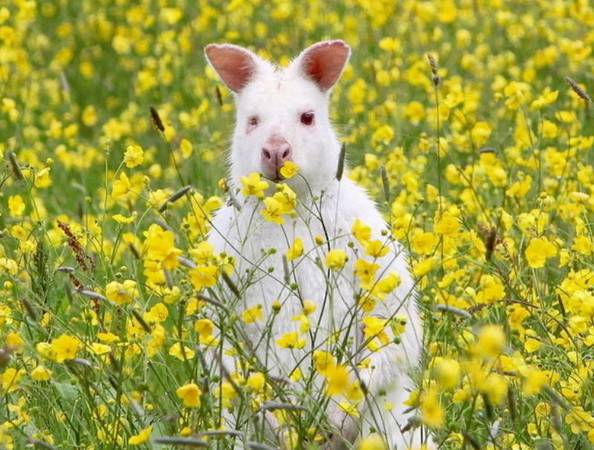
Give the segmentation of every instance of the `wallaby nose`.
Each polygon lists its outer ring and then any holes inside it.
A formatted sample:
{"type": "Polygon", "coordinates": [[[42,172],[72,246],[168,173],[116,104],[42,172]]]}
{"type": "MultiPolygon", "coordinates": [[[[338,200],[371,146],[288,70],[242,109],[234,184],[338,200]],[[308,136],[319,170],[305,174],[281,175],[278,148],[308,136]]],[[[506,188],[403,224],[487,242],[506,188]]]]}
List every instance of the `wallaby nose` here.
{"type": "Polygon", "coordinates": [[[292,160],[292,150],[291,146],[285,138],[273,137],[267,141],[262,148],[262,161],[266,172],[270,175],[276,176],[279,169],[283,166],[286,161],[292,160]]]}

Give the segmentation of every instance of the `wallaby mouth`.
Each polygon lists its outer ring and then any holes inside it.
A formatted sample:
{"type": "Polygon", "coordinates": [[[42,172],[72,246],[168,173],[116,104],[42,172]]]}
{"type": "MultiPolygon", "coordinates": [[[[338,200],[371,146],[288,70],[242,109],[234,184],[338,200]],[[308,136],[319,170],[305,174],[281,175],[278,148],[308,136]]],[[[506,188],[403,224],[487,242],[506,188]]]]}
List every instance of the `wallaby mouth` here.
{"type": "Polygon", "coordinates": [[[281,171],[277,170],[272,174],[264,172],[263,174],[264,178],[265,178],[275,183],[279,183],[280,182],[284,179],[280,173],[280,172],[281,171]]]}

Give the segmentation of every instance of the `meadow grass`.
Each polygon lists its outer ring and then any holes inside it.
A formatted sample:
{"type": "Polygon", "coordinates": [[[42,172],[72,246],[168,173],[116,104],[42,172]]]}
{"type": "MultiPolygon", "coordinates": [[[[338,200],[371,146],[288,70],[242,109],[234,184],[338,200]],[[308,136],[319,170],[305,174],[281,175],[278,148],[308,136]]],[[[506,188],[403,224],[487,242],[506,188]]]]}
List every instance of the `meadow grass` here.
{"type": "MultiPolygon", "coordinates": [[[[242,44],[284,65],[306,45],[322,39],[342,38],[354,48],[351,62],[332,96],[332,116],[351,163],[347,175],[368,189],[384,212],[394,236],[409,250],[424,315],[426,353],[416,389],[406,402],[417,417],[408,426],[424,426],[444,449],[588,449],[594,444],[594,288],[592,212],[594,208],[592,89],[594,77],[594,9],[588,0],[564,1],[445,0],[441,1],[290,1],[80,0],[7,0],[0,5],[0,196],[0,448],[148,448],[181,444],[226,448],[234,438],[255,443],[253,448],[321,448],[330,428],[321,406],[337,400],[355,416],[360,401],[345,394],[350,385],[338,384],[334,393],[317,389],[314,380],[331,385],[331,376],[313,361],[310,372],[289,380],[272,379],[265,364],[254,360],[242,330],[246,322],[268,319],[233,307],[245,286],[233,278],[231,259],[213,253],[204,242],[213,212],[234,194],[226,189],[226,156],[233,125],[233,99],[206,64],[201,50],[210,41],[242,44]],[[211,355],[221,351],[222,340],[230,342],[243,366],[237,373],[224,373],[211,355]],[[240,436],[221,426],[222,409],[244,412],[240,436]],[[285,432],[275,437],[253,418],[264,411],[272,411],[285,432]]],[[[391,320],[369,335],[370,350],[398,337],[400,323],[391,320]]],[[[270,344],[278,351],[296,351],[313,326],[303,312],[307,331],[270,344]]],[[[361,449],[384,448],[372,435],[358,444],[361,449]]],[[[333,370],[347,364],[337,345],[333,370]]],[[[324,262],[340,270],[338,254],[324,262]]],[[[321,265],[329,243],[320,238],[321,265]]],[[[372,294],[361,288],[361,299],[372,294]]]]}

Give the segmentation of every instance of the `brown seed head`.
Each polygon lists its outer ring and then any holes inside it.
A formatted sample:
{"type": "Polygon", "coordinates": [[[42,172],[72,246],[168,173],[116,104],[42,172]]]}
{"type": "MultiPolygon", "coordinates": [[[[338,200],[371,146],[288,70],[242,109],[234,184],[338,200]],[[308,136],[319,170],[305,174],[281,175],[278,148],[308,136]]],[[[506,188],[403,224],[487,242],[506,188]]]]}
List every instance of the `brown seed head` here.
{"type": "Polygon", "coordinates": [[[591,97],[589,96],[587,92],[583,89],[571,78],[567,76],[567,77],[564,78],[574,92],[587,103],[591,103],[592,101],[591,97]]]}
{"type": "Polygon", "coordinates": [[[441,80],[440,76],[438,74],[438,65],[437,61],[433,55],[428,53],[427,56],[428,61],[431,69],[432,75],[432,80],[433,84],[437,87],[440,84],[441,80]]]}
{"type": "Polygon", "coordinates": [[[158,112],[152,105],[150,108],[151,117],[155,126],[160,132],[164,132],[165,128],[158,112]]]}

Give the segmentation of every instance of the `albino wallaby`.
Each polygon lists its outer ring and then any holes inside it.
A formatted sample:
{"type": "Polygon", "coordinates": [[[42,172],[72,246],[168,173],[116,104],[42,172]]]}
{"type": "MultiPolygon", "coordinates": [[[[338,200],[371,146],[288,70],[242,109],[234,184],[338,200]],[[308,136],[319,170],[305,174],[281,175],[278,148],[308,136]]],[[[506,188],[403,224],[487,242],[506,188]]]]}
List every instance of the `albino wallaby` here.
{"type": "MultiPolygon", "coordinates": [[[[399,342],[395,339],[374,352],[368,351],[365,357],[370,363],[353,370],[365,388],[366,396],[358,420],[350,416],[333,401],[324,412],[334,428],[326,448],[350,448],[362,436],[374,431],[382,436],[390,449],[417,448],[424,443],[431,445],[418,427],[410,426],[404,403],[414,385],[409,373],[421,359],[422,329],[415,298],[414,283],[408,268],[406,255],[400,244],[390,239],[387,226],[376,206],[363,189],[346,177],[337,176],[337,169],[341,161],[341,147],[329,120],[329,94],[350,58],[351,48],[340,39],[318,43],[306,49],[287,68],[278,68],[245,48],[228,44],[211,44],[204,49],[208,61],[234,95],[236,110],[236,121],[230,156],[231,175],[229,182],[234,202],[215,213],[209,239],[217,251],[233,255],[236,261],[235,279],[242,292],[236,304],[238,311],[262,304],[265,321],[246,325],[247,333],[256,345],[256,353],[262,361],[266,361],[270,376],[287,378],[296,367],[311,370],[311,358],[303,358],[309,351],[331,349],[337,335],[347,329],[346,354],[361,346],[362,315],[391,318],[398,314],[405,316],[407,324],[399,342]],[[351,230],[357,218],[372,229],[371,239],[378,239],[392,251],[373,260],[379,266],[378,276],[395,273],[400,280],[400,285],[370,311],[365,312],[357,306],[361,289],[353,272],[355,261],[365,255],[360,243],[352,237],[351,230]],[[279,171],[286,161],[292,161],[299,167],[299,175],[285,181],[299,199],[296,212],[281,225],[264,220],[257,210],[263,206],[258,198],[241,195],[241,178],[257,171],[268,179],[270,186],[281,180],[279,171]],[[274,342],[287,331],[299,330],[300,324],[293,318],[302,312],[304,299],[316,304],[311,333],[303,335],[307,342],[303,349],[291,350],[280,348],[274,342]],[[342,270],[330,272],[324,264],[325,255],[330,248],[348,251],[348,260],[342,270]],[[303,256],[288,264],[282,257],[296,238],[301,238],[304,246],[303,256]]],[[[363,359],[354,354],[355,366],[363,359]]]]}

